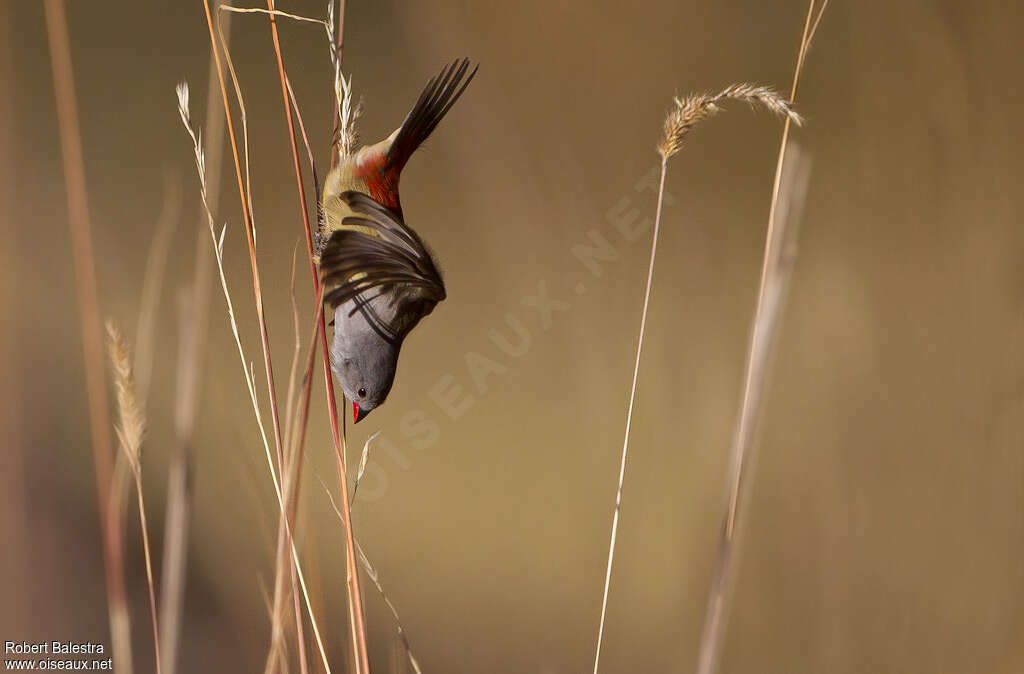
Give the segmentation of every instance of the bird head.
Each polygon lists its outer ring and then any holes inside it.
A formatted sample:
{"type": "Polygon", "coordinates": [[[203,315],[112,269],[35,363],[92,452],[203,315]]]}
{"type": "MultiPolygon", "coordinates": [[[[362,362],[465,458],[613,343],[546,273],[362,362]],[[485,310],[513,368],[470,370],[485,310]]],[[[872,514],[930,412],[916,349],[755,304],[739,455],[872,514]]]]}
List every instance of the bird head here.
{"type": "Polygon", "coordinates": [[[396,343],[385,339],[369,325],[363,321],[347,321],[340,325],[336,323],[335,337],[331,349],[332,367],[347,398],[353,403],[353,422],[358,423],[372,410],[384,402],[391,389],[396,371],[399,347],[396,343]]]}

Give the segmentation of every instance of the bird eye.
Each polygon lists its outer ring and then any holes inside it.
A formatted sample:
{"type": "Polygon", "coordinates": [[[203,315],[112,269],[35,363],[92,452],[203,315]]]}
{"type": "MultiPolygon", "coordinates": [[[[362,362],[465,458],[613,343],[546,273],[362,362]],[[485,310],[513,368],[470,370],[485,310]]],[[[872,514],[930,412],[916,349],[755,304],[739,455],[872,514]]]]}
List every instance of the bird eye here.
{"type": "Polygon", "coordinates": [[[365,397],[366,393],[366,389],[365,388],[361,388],[357,391],[360,398],[365,397]]]}

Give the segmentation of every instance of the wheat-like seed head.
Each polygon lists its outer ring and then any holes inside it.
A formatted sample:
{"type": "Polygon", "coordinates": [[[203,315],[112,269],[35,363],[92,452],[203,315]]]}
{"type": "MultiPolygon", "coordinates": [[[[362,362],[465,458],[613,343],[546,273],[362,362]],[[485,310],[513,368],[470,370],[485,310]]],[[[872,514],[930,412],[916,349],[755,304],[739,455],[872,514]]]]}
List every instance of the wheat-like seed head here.
{"type": "Polygon", "coordinates": [[[353,103],[352,75],[346,80],[339,67],[335,73],[335,93],[339,114],[339,130],[338,147],[339,157],[343,158],[352,154],[358,145],[359,139],[355,121],[362,115],[362,101],[353,103]]]}
{"type": "Polygon", "coordinates": [[[331,52],[331,60],[334,71],[334,83],[335,101],[338,112],[338,135],[337,144],[338,158],[342,159],[352,154],[358,145],[359,139],[355,121],[362,115],[362,101],[353,102],[352,75],[346,80],[342,72],[338,45],[335,36],[334,28],[335,24],[335,13],[334,0],[328,0],[327,17],[325,24],[331,52]]]}
{"type": "Polygon", "coordinates": [[[138,405],[128,345],[120,331],[112,321],[108,321],[106,327],[108,338],[108,349],[113,373],[120,423],[116,430],[121,447],[133,471],[138,475],[141,469],[140,458],[142,441],[145,431],[145,418],[138,405]]]}
{"type": "Polygon", "coordinates": [[[687,134],[699,122],[718,113],[722,109],[719,104],[725,100],[738,100],[746,102],[752,106],[759,104],[775,114],[785,117],[799,126],[804,121],[793,109],[791,103],[770,88],[746,83],[732,84],[716,95],[704,93],[691,95],[683,98],[675,97],[672,108],[664,120],[663,136],[657,147],[658,152],[665,161],[679,151],[687,134]]]}

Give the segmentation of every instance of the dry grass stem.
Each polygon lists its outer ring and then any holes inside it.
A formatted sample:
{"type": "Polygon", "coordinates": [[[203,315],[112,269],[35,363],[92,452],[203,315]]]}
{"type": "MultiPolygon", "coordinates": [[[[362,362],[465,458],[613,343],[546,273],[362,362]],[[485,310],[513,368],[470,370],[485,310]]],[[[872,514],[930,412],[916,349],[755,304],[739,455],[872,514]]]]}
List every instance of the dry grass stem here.
{"type": "Polygon", "coordinates": [[[345,9],[345,0],[339,0],[340,7],[336,32],[332,28],[335,24],[334,0],[328,0],[328,32],[334,70],[335,109],[332,115],[334,122],[333,140],[337,144],[338,152],[331,155],[331,168],[340,159],[350,155],[358,145],[359,139],[355,121],[362,115],[362,103],[353,103],[352,77],[345,79],[341,69],[342,44],[345,9]]]}
{"type": "MultiPolygon", "coordinates": [[[[313,231],[310,224],[296,138],[295,117],[299,118],[301,127],[301,116],[287,77],[275,17],[276,13],[273,0],[267,0],[267,9],[271,19],[270,23],[288,129],[300,209],[307,241],[314,295],[319,297],[321,290],[314,260],[313,231]]],[[[350,519],[346,524],[346,555],[349,572],[349,585],[348,602],[357,674],[370,671],[361,593],[355,558],[354,541],[350,519]]],[[[325,380],[328,396],[328,404],[336,453],[340,457],[339,476],[342,493],[348,493],[344,473],[344,447],[337,430],[336,405],[327,357],[326,330],[321,316],[320,334],[323,347],[325,380]]],[[[347,85],[341,75],[340,64],[340,53],[334,45],[332,25],[333,21],[333,4],[328,5],[329,20],[326,25],[337,83],[340,78],[349,97],[339,96],[339,108],[344,123],[347,115],[352,115],[351,124],[342,126],[343,131],[352,126],[351,134],[354,141],[354,116],[351,109],[343,106],[351,101],[350,79],[347,85]]],[[[304,436],[309,394],[300,432],[304,436]]],[[[307,377],[307,391],[312,381],[307,377]]],[[[309,150],[303,126],[303,136],[309,150]]],[[[299,446],[300,453],[303,445],[300,439],[299,446]]],[[[293,15],[289,18],[299,18],[293,15]]]]}
{"type": "Polygon", "coordinates": [[[629,441],[639,366],[642,350],[656,255],[662,208],[667,156],[663,156],[662,160],[656,214],[639,331],[627,413],[624,440],[620,463],[607,562],[594,664],[594,674],[598,674],[607,612],[607,608],[620,513],[625,471],[628,453],[629,441]]]}
{"type": "MultiPolygon", "coordinates": [[[[369,664],[361,586],[357,566],[354,532],[349,515],[349,504],[347,482],[347,450],[344,419],[339,427],[339,419],[329,357],[325,318],[321,316],[318,330],[322,355],[321,361],[327,399],[328,412],[334,446],[343,513],[346,517],[344,522],[347,575],[349,620],[352,628],[353,648],[357,664],[357,672],[369,672],[369,664]]],[[[279,66],[294,115],[302,136],[312,174],[319,217],[319,183],[312,152],[300,110],[282,61],[279,66]]],[[[315,296],[320,297],[322,292],[315,262],[314,237],[307,215],[307,210],[303,208],[303,221],[313,287],[315,296]]],[[[306,427],[305,416],[308,412],[308,403],[299,426],[299,447],[303,444],[302,440],[306,427]]],[[[290,116],[289,123],[293,159],[297,157],[297,149],[290,116]]],[[[301,196],[300,203],[305,203],[300,171],[295,163],[298,188],[301,196]]],[[[340,71],[340,48],[334,49],[332,41],[332,54],[338,59],[334,62],[336,73],[340,71]]],[[[354,125],[358,110],[351,118],[342,120],[345,124],[354,125]]],[[[333,2],[329,7],[329,15],[333,21],[333,2]]],[[[338,34],[340,39],[342,17],[339,17],[338,34]]],[[[337,157],[332,152],[332,164],[337,157]]],[[[318,233],[322,225],[318,222],[318,233]]],[[[307,380],[307,388],[312,382],[307,380]]]]}
{"type": "MultiPolygon", "coordinates": [[[[327,30],[335,76],[336,103],[341,120],[342,136],[355,143],[355,120],[359,114],[359,106],[351,104],[351,80],[344,80],[340,68],[340,48],[335,45],[333,29],[333,2],[328,5],[329,20],[325,22],[279,11],[273,8],[273,2],[268,2],[268,9],[249,8],[229,10],[250,13],[264,13],[272,17],[281,16],[301,21],[322,23],[327,30]]],[[[362,613],[362,603],[356,564],[354,542],[350,522],[346,522],[346,554],[348,565],[349,611],[353,634],[353,648],[357,658],[357,672],[369,670],[365,631],[365,619],[362,613]]],[[[319,281],[314,260],[313,235],[309,222],[296,144],[294,124],[288,105],[289,94],[301,127],[301,118],[287,79],[277,37],[276,24],[272,19],[271,24],[285,104],[295,170],[309,254],[315,294],[319,294],[319,281]]],[[[327,354],[326,330],[322,319],[320,328],[330,420],[342,493],[346,493],[345,477],[345,443],[343,425],[339,433],[337,408],[327,354]]],[[[230,55],[226,54],[237,97],[241,97],[230,55]]],[[[349,501],[342,499],[346,509],[349,501]]],[[[346,150],[341,145],[339,151],[352,151],[346,150]]],[[[305,139],[308,152],[308,139],[305,139]]]]}
{"type": "MultiPolygon", "coordinates": [[[[200,181],[200,195],[206,211],[208,228],[213,246],[222,292],[225,299],[229,321],[241,363],[245,380],[261,437],[278,504],[282,511],[286,508],[280,482],[276,473],[262,416],[255,387],[253,372],[247,361],[240,339],[234,308],[224,272],[223,259],[224,228],[218,238],[214,228],[214,220],[207,201],[207,193],[205,165],[205,157],[201,140],[192,128],[189,109],[189,98],[187,84],[178,85],[177,90],[179,114],[192,141],[197,170],[200,181]]],[[[330,670],[315,617],[312,610],[297,552],[289,528],[288,535],[292,559],[294,564],[305,604],[321,654],[324,670],[329,674],[330,670]]],[[[322,311],[317,311],[318,315],[322,316],[322,311]]]]}
{"type": "Polygon", "coordinates": [[[155,343],[157,320],[172,236],[178,223],[181,209],[182,193],[179,176],[167,167],[164,174],[163,203],[154,228],[155,233],[150,244],[142,287],[139,313],[136,325],[134,375],[137,399],[141,408],[145,409],[148,398],[155,343]]]}
{"type": "Polygon", "coordinates": [[[104,565],[113,658],[119,671],[125,674],[132,673],[130,622],[126,599],[120,522],[111,496],[113,455],[110,437],[111,419],[105,384],[102,336],[84,164],[64,0],[45,0],[44,4],[68,207],[68,217],[77,302],[80,320],[92,449],[103,543],[104,565]]]}
{"type": "Polygon", "coordinates": [[[364,474],[372,442],[379,436],[382,430],[381,429],[369,436],[365,442],[357,469],[357,473],[354,481],[350,499],[350,503],[354,503],[359,485],[364,474]]]}
{"type": "MultiPolygon", "coordinates": [[[[296,444],[289,449],[288,462],[284,477],[284,503],[280,524],[285,527],[288,541],[294,553],[295,547],[292,531],[297,516],[298,500],[305,432],[307,422],[313,369],[315,365],[317,331],[316,327],[322,319],[323,311],[322,296],[316,298],[314,321],[310,333],[311,338],[307,351],[307,358],[303,378],[306,383],[302,397],[298,404],[303,413],[296,444]]],[[[315,639],[323,661],[326,663],[326,655],[319,629],[308,604],[308,593],[304,579],[299,576],[300,570],[295,556],[291,566],[293,574],[297,580],[301,580],[302,591],[305,596],[315,639]]],[[[297,610],[294,615],[300,662],[300,666],[304,667],[305,651],[303,631],[300,624],[302,620],[301,610],[297,610]]],[[[279,649],[285,648],[286,644],[282,641],[275,647],[279,649]]],[[[294,602],[298,603],[297,590],[294,602]]],[[[268,656],[268,664],[274,661],[268,656]]],[[[272,645],[271,654],[276,648],[272,645]]],[[[281,570],[281,564],[276,567],[281,570]]]]}
{"type": "Polygon", "coordinates": [[[292,360],[289,373],[285,409],[284,435],[286,448],[295,446],[294,433],[296,429],[294,425],[295,417],[293,411],[295,396],[296,380],[301,351],[301,336],[299,322],[299,312],[295,288],[295,277],[298,247],[297,240],[293,250],[290,278],[290,286],[289,291],[294,333],[294,342],[292,360]]]}
{"type": "MultiPolygon", "coordinates": [[[[788,238],[787,225],[797,222],[796,211],[802,209],[809,174],[806,162],[795,160],[793,169],[787,168],[786,161],[791,119],[787,118],[783,130],[774,180],[758,294],[748,348],[740,408],[731,446],[726,502],[697,663],[697,674],[711,674],[716,670],[724,633],[724,612],[734,556],[736,521],[741,503],[746,468],[749,462],[753,437],[778,317],[785,298],[794,255],[785,255],[788,238]],[[783,178],[793,176],[783,197],[783,178]]],[[[800,43],[789,100],[795,101],[798,85],[808,50],[828,3],[810,0],[800,43]]]]}
{"type": "MultiPolygon", "coordinates": [[[[178,653],[183,615],[192,501],[192,465],[195,418],[201,391],[199,380],[203,365],[212,282],[212,260],[207,243],[207,219],[204,206],[200,206],[199,220],[195,233],[194,254],[195,264],[190,291],[179,304],[179,334],[174,421],[176,444],[171,460],[168,478],[161,595],[161,637],[164,659],[163,674],[175,674],[178,663],[178,653]]],[[[225,121],[215,105],[209,105],[206,112],[205,128],[209,157],[205,182],[210,186],[206,200],[214,211],[219,203],[219,194],[225,121]]],[[[207,101],[215,101],[217,93],[217,62],[212,53],[209,58],[207,101]]],[[[228,44],[231,22],[228,16],[222,27],[222,39],[228,44]]]]}
{"type": "MultiPolygon", "coordinates": [[[[220,57],[208,0],[203,0],[212,51],[217,61],[221,94],[234,163],[249,252],[255,306],[257,314],[268,394],[273,436],[279,474],[283,474],[286,464],[269,338],[262,295],[261,277],[256,253],[257,237],[252,203],[250,146],[248,140],[248,126],[244,99],[235,67],[221,28],[222,17],[233,8],[226,8],[217,14],[218,34],[238,106],[242,125],[242,138],[244,153],[244,179],[226,86],[220,67],[220,57]]],[[[283,633],[280,608],[283,601],[283,592],[280,586],[280,568],[276,571],[275,592],[275,619],[272,626],[272,643],[271,652],[275,652],[283,633]]],[[[285,560],[287,526],[283,521],[279,527],[277,561],[285,560]]],[[[272,665],[268,659],[268,670],[272,665]]]]}
{"type": "MultiPolygon", "coordinates": [[[[396,608],[386,593],[380,580],[378,573],[357,541],[356,545],[360,564],[375,587],[391,613],[395,623],[396,631],[405,654],[415,673],[423,674],[419,664],[412,651],[408,637],[396,608]]],[[[344,521],[343,516],[333,496],[325,483],[321,479],[321,484],[329,499],[332,507],[340,520],[344,521]]],[[[364,458],[368,450],[369,440],[364,450],[364,458]]],[[[378,431],[371,439],[380,433],[378,431]]]]}
{"type": "Polygon", "coordinates": [[[239,108],[242,127],[244,159],[244,179],[227,91],[216,45],[213,24],[209,9],[209,0],[204,0],[212,51],[218,63],[218,74],[240,199],[247,238],[255,304],[260,332],[262,350],[270,404],[272,427],[279,468],[283,463],[283,456],[281,432],[269,340],[262,297],[261,281],[256,253],[256,230],[251,198],[251,182],[247,118],[244,100],[220,21],[221,14],[218,15],[218,32],[239,108]]]}
{"type": "Polygon", "coordinates": [[[668,160],[682,149],[685,138],[696,125],[720,112],[723,101],[732,100],[745,102],[752,106],[759,105],[784,118],[787,130],[791,122],[801,125],[802,119],[793,109],[791,103],[769,88],[740,82],[729,86],[717,94],[695,94],[685,97],[675,97],[671,108],[663,124],[663,135],[656,149],[661,158],[659,185],[655,219],[630,391],[612,523],[593,672],[598,674],[607,612],[607,607],[621,508],[622,496],[639,367],[643,345],[660,228],[668,160]]]}
{"type": "Polygon", "coordinates": [[[136,395],[135,383],[129,350],[122,334],[112,322],[108,322],[106,328],[108,336],[108,351],[113,372],[119,420],[116,430],[122,452],[133,474],[139,511],[144,553],[157,674],[161,674],[161,663],[160,636],[148,528],[142,483],[141,450],[145,429],[145,419],[136,395]]]}

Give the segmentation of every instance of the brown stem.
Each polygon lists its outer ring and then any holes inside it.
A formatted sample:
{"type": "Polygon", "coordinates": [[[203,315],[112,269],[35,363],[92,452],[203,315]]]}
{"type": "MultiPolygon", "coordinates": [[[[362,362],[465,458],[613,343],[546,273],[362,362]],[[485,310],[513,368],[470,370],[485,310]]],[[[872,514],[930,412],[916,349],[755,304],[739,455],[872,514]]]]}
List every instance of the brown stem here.
{"type": "MultiPolygon", "coordinates": [[[[169,467],[160,606],[161,641],[164,674],[175,674],[178,663],[178,654],[183,617],[192,501],[192,471],[195,418],[201,392],[199,380],[203,367],[214,257],[210,254],[205,210],[201,205],[195,244],[195,265],[190,293],[179,311],[180,321],[175,410],[176,447],[169,467]]],[[[207,204],[215,211],[219,201],[223,151],[224,119],[212,104],[207,110],[205,123],[206,159],[207,204]]],[[[217,92],[217,63],[212,52],[209,61],[208,91],[207,100],[214,100],[217,92]]],[[[227,42],[231,23],[222,26],[222,36],[227,42]]]]}
{"type": "Polygon", "coordinates": [[[256,253],[252,214],[249,207],[232,116],[218,48],[217,48],[209,0],[203,0],[212,49],[217,65],[217,71],[221,92],[243,214],[253,281],[254,298],[260,330],[261,341],[270,402],[274,438],[279,466],[284,465],[281,432],[268,333],[262,297],[260,276],[256,253]]]}
{"type": "Polygon", "coordinates": [[[103,541],[104,561],[113,651],[120,672],[131,672],[131,648],[128,624],[119,512],[110,497],[112,480],[112,447],[109,431],[111,427],[109,408],[104,380],[104,359],[87,192],[64,0],[45,0],[45,9],[68,205],[68,221],[71,239],[76,295],[78,303],[92,446],[103,541]]]}
{"type": "MultiPolygon", "coordinates": [[[[339,482],[344,519],[348,589],[348,604],[357,674],[369,674],[369,665],[365,621],[355,548],[355,539],[348,504],[347,474],[344,447],[338,424],[337,406],[329,360],[325,320],[321,314],[319,326],[326,394],[338,469],[339,482]]],[[[275,17],[271,14],[271,28],[289,132],[290,143],[313,285],[314,297],[319,298],[321,294],[320,283],[314,258],[313,239],[298,150],[294,118],[289,100],[288,83],[284,66],[275,17]]],[[[342,31],[344,6],[342,2],[339,15],[339,60],[340,56],[340,35],[342,31]]],[[[305,426],[305,413],[299,430],[304,438],[305,426]]],[[[274,11],[274,0],[267,0],[268,9],[274,11]]]]}
{"type": "MultiPolygon", "coordinates": [[[[736,525],[749,458],[751,441],[758,412],[769,345],[773,338],[777,302],[768,307],[767,292],[769,283],[779,275],[780,248],[783,239],[781,226],[777,222],[780,191],[792,119],[786,117],[778,156],[756,304],[747,356],[740,409],[733,435],[728,476],[728,490],[710,591],[698,656],[697,674],[712,674],[716,669],[724,633],[726,596],[734,557],[736,525]]],[[[816,0],[810,0],[801,40],[791,88],[790,103],[794,102],[800,77],[808,48],[828,2],[824,1],[815,13],[816,0]]]]}
{"type": "Polygon", "coordinates": [[[154,642],[154,647],[156,666],[156,674],[161,674],[161,664],[160,633],[157,615],[157,606],[153,576],[150,545],[148,533],[148,527],[141,479],[141,475],[137,466],[134,475],[142,535],[147,579],[147,583],[150,607],[150,613],[154,642]]]}

